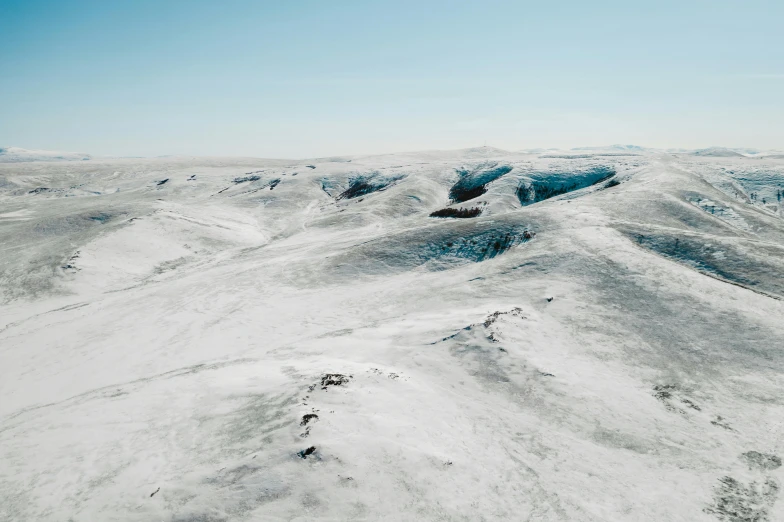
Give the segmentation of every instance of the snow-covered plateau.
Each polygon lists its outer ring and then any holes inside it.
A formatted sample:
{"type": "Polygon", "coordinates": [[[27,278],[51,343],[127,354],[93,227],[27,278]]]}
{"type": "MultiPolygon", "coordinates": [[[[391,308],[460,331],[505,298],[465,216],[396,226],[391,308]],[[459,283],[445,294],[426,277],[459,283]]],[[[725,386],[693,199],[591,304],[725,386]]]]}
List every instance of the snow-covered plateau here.
{"type": "Polygon", "coordinates": [[[673,153],[629,147],[515,153],[486,147],[456,151],[325,158],[304,161],[210,158],[102,159],[14,149],[0,165],[0,521],[67,522],[382,521],[591,521],[776,522],[784,516],[784,155],[709,151],[673,153]]]}

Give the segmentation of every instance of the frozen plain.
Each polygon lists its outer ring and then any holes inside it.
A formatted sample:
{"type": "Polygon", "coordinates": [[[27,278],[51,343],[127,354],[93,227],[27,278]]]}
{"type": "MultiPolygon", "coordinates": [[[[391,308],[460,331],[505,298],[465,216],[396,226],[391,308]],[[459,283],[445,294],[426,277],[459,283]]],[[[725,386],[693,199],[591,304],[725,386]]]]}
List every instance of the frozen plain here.
{"type": "Polygon", "coordinates": [[[694,154],[622,149],[513,153],[490,148],[299,161],[207,158],[107,159],[31,162],[17,149],[14,163],[0,164],[0,521],[171,521],[184,522],[316,520],[784,521],[784,392],[784,183],[784,157],[713,152],[694,154]],[[429,214],[442,208],[473,209],[474,218],[435,218],[429,214]]]}

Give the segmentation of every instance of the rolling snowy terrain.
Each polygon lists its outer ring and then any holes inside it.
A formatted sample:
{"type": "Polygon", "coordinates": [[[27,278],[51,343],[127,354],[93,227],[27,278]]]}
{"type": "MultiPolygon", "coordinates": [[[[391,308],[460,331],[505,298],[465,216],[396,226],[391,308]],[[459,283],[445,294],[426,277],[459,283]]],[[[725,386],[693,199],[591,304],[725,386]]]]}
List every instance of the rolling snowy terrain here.
{"type": "Polygon", "coordinates": [[[489,148],[298,161],[206,158],[100,159],[42,162],[52,155],[17,155],[0,165],[0,521],[175,521],[179,522],[352,520],[533,521],[784,521],[784,215],[784,156],[716,150],[673,154],[632,147],[611,148],[515,153],[489,148]]]}

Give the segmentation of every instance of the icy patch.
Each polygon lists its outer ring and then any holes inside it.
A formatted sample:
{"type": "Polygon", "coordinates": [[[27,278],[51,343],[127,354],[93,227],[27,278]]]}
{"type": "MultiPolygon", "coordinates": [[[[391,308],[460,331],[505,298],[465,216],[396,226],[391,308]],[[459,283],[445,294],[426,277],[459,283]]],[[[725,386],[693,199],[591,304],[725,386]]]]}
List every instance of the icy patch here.
{"type": "Polygon", "coordinates": [[[583,172],[569,173],[562,172],[546,173],[537,173],[529,175],[517,188],[517,196],[521,205],[525,206],[595,185],[611,179],[616,175],[615,169],[608,167],[597,167],[583,172]]]}
{"type": "Polygon", "coordinates": [[[781,247],[757,243],[741,244],[730,241],[709,240],[700,236],[674,235],[658,231],[645,233],[626,231],[627,236],[640,246],[685,265],[699,272],[777,299],[784,295],[784,284],[779,276],[781,269],[780,261],[782,253],[781,247]]]}
{"type": "Polygon", "coordinates": [[[528,241],[534,237],[534,233],[525,230],[518,234],[513,233],[493,232],[472,237],[459,237],[452,241],[447,241],[441,244],[431,245],[430,250],[433,259],[443,258],[447,259],[451,258],[476,262],[480,262],[491,259],[504,253],[514,246],[528,241]]]}
{"type": "Polygon", "coordinates": [[[494,181],[506,174],[512,171],[512,167],[507,165],[500,166],[496,163],[487,163],[471,168],[461,168],[456,170],[460,177],[457,183],[452,186],[449,192],[450,200],[454,203],[461,203],[473,199],[482,195],[487,192],[487,186],[494,181]]]}
{"type": "Polygon", "coordinates": [[[443,222],[423,230],[410,231],[369,241],[333,258],[333,264],[339,273],[354,275],[361,274],[384,274],[397,273],[421,267],[434,271],[445,270],[471,262],[483,262],[504,254],[514,247],[528,242],[537,236],[531,227],[513,223],[504,224],[471,220],[456,220],[443,222]]]}

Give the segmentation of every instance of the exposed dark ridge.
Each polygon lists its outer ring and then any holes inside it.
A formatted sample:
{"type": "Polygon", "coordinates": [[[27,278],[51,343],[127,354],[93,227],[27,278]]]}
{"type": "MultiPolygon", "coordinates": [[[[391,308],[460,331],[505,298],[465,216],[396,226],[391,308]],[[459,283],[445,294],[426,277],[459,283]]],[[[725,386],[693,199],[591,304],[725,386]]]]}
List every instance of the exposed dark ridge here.
{"type": "Polygon", "coordinates": [[[349,184],[348,188],[338,195],[336,200],[351,199],[387,189],[396,182],[404,178],[404,176],[387,177],[379,175],[378,173],[372,173],[368,175],[356,175],[349,179],[349,184]]]}
{"type": "Polygon", "coordinates": [[[257,181],[261,179],[261,177],[257,175],[249,175],[251,176],[238,177],[233,179],[233,183],[238,184],[246,182],[250,182],[257,181]]]}
{"type": "Polygon", "coordinates": [[[273,190],[281,182],[281,178],[274,178],[261,185],[242,192],[230,195],[229,197],[234,197],[241,196],[258,192],[267,188],[269,188],[269,190],[273,190]]]}
{"type": "Polygon", "coordinates": [[[365,195],[380,190],[374,184],[362,179],[355,179],[350,183],[349,188],[342,192],[337,199],[350,199],[365,195]]]}
{"type": "Polygon", "coordinates": [[[467,209],[461,208],[457,209],[453,208],[445,208],[435,211],[430,214],[430,217],[445,218],[474,218],[482,214],[482,208],[478,207],[473,207],[467,209]]]}
{"type": "Polygon", "coordinates": [[[518,186],[516,193],[521,205],[528,205],[601,183],[611,179],[616,175],[616,171],[610,167],[598,167],[588,172],[573,174],[577,179],[570,181],[564,181],[565,177],[572,177],[568,174],[562,173],[545,173],[532,175],[533,179],[528,185],[524,183],[518,186]]]}
{"type": "Polygon", "coordinates": [[[453,202],[464,202],[469,200],[474,199],[482,195],[488,191],[485,185],[478,185],[480,186],[473,187],[463,190],[456,190],[453,188],[450,192],[450,197],[453,202]]]}
{"type": "Polygon", "coordinates": [[[449,197],[453,203],[461,203],[478,197],[485,193],[489,184],[511,171],[512,167],[507,165],[499,166],[496,164],[489,165],[485,164],[472,169],[457,169],[460,179],[450,188],[449,197]]]}

